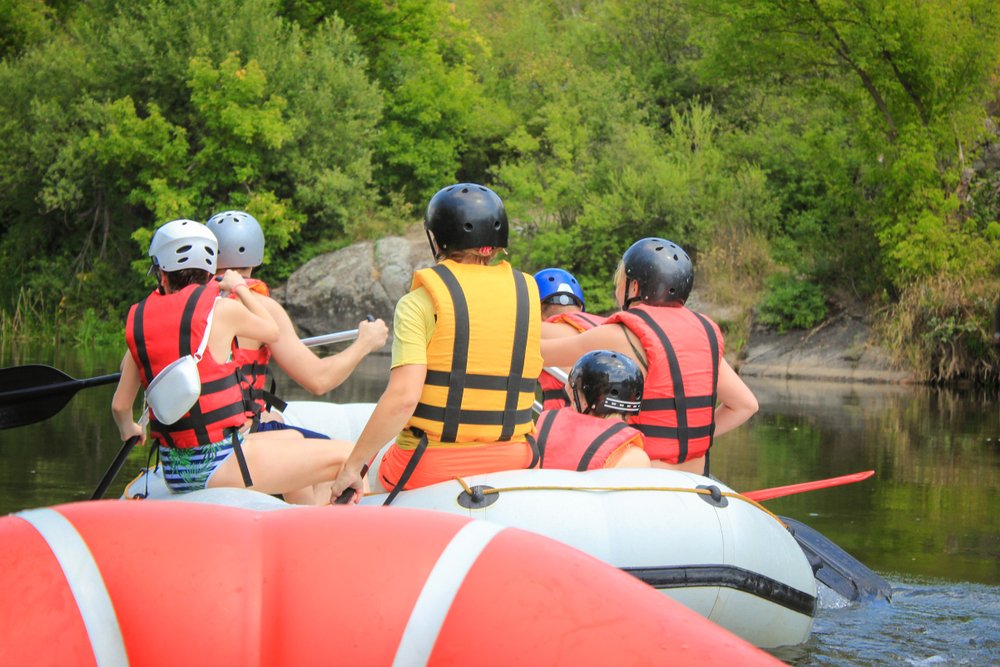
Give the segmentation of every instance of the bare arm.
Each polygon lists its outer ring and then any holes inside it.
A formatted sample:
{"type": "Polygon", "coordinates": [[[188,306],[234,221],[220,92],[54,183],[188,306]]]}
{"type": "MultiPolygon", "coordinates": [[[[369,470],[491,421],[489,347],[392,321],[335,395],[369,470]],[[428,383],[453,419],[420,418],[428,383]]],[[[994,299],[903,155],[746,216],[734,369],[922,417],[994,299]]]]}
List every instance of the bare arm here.
{"type": "Polygon", "coordinates": [[[387,327],[381,319],[361,322],[358,327],[358,338],[348,347],[337,354],[321,358],[299,340],[292,323],[284,309],[272,299],[261,297],[279,328],[278,341],[269,345],[275,362],[296,382],[314,394],[323,394],[338,386],[348,378],[365,356],[385,345],[388,333],[387,327]]]}
{"type": "Polygon", "coordinates": [[[355,502],[360,501],[360,495],[363,491],[360,469],[371,460],[386,443],[392,441],[405,426],[417,406],[426,376],[426,365],[402,365],[391,370],[388,384],[349,457],[341,469],[340,473],[332,488],[331,502],[336,499],[348,488],[353,488],[358,492],[355,496],[355,502]]]}
{"type": "Polygon", "coordinates": [[[244,277],[230,269],[225,272],[221,285],[221,289],[233,292],[239,301],[250,313],[253,317],[240,317],[236,318],[234,334],[237,336],[249,338],[268,344],[277,341],[279,333],[277,325],[262,300],[247,287],[244,277]]]}
{"type": "Polygon", "coordinates": [[[541,344],[541,351],[545,366],[571,367],[583,354],[595,350],[604,349],[618,352],[626,355],[641,365],[645,365],[645,360],[638,358],[629,343],[623,328],[615,324],[605,324],[572,336],[542,339],[541,344]]]}
{"type": "Polygon", "coordinates": [[[122,442],[133,436],[143,436],[143,429],[134,419],[133,408],[140,385],[140,379],[139,372],[130,354],[126,352],[121,364],[121,376],[112,400],[112,415],[118,428],[122,442]]]}
{"type": "Polygon", "coordinates": [[[238,299],[220,299],[215,304],[214,321],[211,333],[209,349],[216,360],[221,362],[228,358],[233,339],[239,337],[266,343],[272,343],[278,340],[279,331],[278,326],[261,300],[246,285],[244,278],[233,270],[227,270],[220,286],[235,293],[238,299]]]}
{"type": "Polygon", "coordinates": [[[720,402],[715,415],[715,435],[718,436],[736,428],[745,422],[758,411],[759,407],[757,400],[753,393],[727,362],[723,358],[719,371],[718,396],[720,402]]]}

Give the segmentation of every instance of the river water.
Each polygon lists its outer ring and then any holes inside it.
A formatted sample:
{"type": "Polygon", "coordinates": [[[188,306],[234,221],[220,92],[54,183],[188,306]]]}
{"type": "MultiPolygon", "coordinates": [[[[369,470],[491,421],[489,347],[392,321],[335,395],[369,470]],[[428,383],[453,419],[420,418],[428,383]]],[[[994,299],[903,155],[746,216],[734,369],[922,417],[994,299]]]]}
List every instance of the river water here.
{"type": "MultiPolygon", "coordinates": [[[[1000,397],[997,390],[947,390],[918,387],[746,379],[761,403],[761,411],[747,425],[719,439],[713,453],[713,474],[738,490],[752,490],[827,478],[870,469],[877,475],[866,481],[766,501],[769,510],[807,523],[886,578],[895,588],[892,603],[838,604],[836,596],[822,596],[812,637],[805,645],[776,650],[773,654],[792,665],[1000,665],[1000,397]]],[[[0,514],[88,498],[120,447],[109,409],[113,385],[82,390],[59,414],[40,424],[0,431],[0,514]]],[[[115,372],[121,352],[102,350],[13,350],[0,347],[0,366],[28,363],[47,363],[80,378],[115,372]]],[[[369,357],[351,380],[324,398],[338,402],[375,401],[384,387],[388,361],[386,356],[369,357]]],[[[118,495],[128,478],[143,464],[145,452],[136,450],[107,496],[118,495]]],[[[278,380],[288,399],[314,399],[278,380]]]]}

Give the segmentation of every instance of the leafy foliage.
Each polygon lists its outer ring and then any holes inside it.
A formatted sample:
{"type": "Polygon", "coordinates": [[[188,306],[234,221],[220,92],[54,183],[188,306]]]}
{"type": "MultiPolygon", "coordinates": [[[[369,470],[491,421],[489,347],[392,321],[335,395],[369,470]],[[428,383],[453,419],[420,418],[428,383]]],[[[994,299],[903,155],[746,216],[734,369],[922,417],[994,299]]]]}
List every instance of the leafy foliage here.
{"type": "Polygon", "coordinates": [[[883,330],[885,341],[913,366],[935,376],[988,378],[1000,374],[1000,363],[979,338],[987,316],[980,302],[1000,290],[1000,83],[1000,6],[993,0],[782,0],[516,0],[396,0],[136,0],[0,0],[0,243],[0,268],[13,282],[0,301],[4,323],[26,308],[62,323],[116,321],[145,288],[138,276],[152,229],[173,216],[205,219],[221,208],[244,208],[263,222],[268,243],[263,278],[278,282],[316,253],[407,229],[436,189],[461,179],[489,184],[503,196],[513,225],[511,259],[524,270],[560,265],[577,275],[594,310],[612,309],[610,277],[623,250],[643,235],[668,237],[693,253],[704,300],[738,309],[730,323],[745,333],[754,301],[767,290],[760,312],[780,326],[811,326],[823,315],[822,294],[882,308],[906,337],[883,330]]]}
{"type": "Polygon", "coordinates": [[[825,299],[819,287],[796,276],[776,274],[767,281],[768,291],[759,306],[757,318],[762,324],[776,328],[780,333],[791,329],[808,329],[820,323],[827,316],[827,307],[825,299]]]}

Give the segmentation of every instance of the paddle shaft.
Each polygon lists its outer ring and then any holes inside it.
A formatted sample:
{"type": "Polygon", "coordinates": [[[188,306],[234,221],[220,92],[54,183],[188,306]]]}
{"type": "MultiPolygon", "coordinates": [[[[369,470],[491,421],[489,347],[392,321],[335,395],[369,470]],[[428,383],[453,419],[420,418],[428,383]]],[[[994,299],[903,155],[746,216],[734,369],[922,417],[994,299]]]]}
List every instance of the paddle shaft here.
{"type": "Polygon", "coordinates": [[[124,464],[130,452],[140,440],[140,436],[132,436],[123,444],[118,453],[99,483],[91,497],[91,500],[97,500],[102,498],[105,492],[112,482],[124,464]]]}
{"type": "Polygon", "coordinates": [[[772,499],[820,489],[828,488],[862,481],[871,477],[875,474],[874,469],[831,478],[765,489],[743,492],[742,495],[757,502],[761,502],[772,499]]]}
{"type": "Polygon", "coordinates": [[[13,403],[53,394],[75,393],[81,389],[113,383],[120,379],[120,373],[115,373],[84,379],[73,379],[63,382],[51,383],[39,386],[22,389],[18,389],[0,392],[0,405],[13,403]]]}

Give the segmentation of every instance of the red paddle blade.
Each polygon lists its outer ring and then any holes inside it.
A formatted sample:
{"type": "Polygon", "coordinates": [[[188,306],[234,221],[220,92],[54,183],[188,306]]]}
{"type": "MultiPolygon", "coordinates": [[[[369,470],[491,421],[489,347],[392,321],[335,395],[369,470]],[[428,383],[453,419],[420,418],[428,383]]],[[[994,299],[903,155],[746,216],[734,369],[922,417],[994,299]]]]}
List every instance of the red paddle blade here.
{"type": "Polygon", "coordinates": [[[875,474],[874,470],[860,472],[831,478],[772,488],[750,491],[741,494],[746,497],[758,502],[809,491],[843,485],[862,481],[871,477],[875,474]]]}

